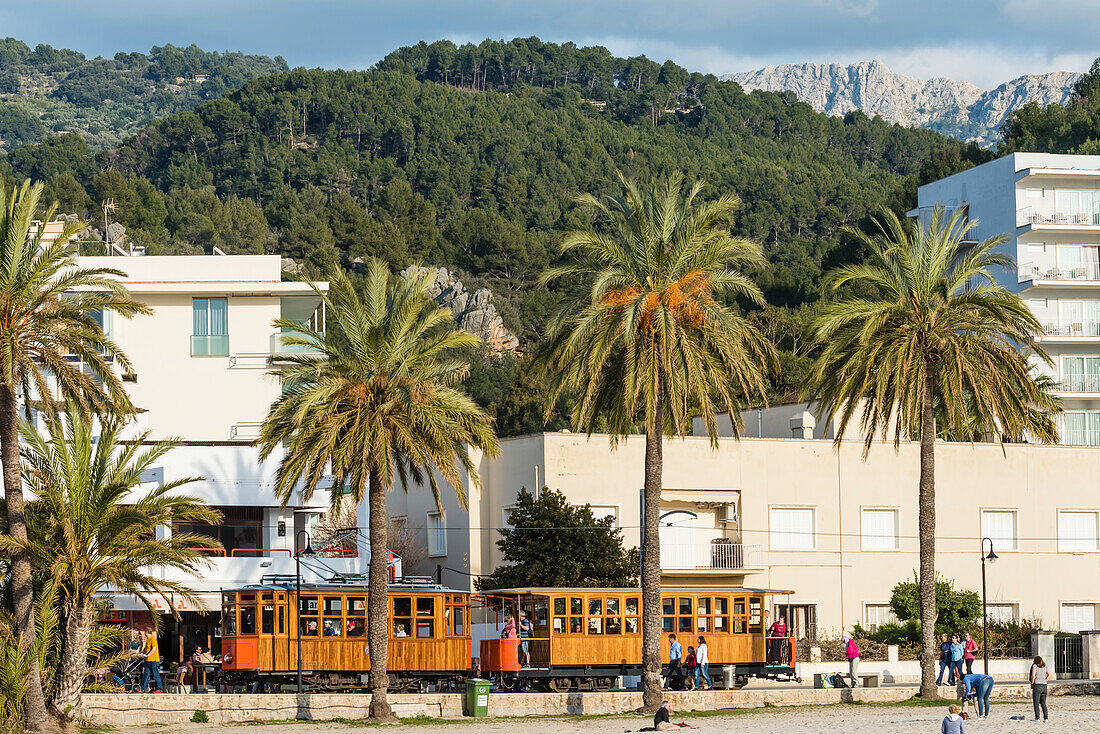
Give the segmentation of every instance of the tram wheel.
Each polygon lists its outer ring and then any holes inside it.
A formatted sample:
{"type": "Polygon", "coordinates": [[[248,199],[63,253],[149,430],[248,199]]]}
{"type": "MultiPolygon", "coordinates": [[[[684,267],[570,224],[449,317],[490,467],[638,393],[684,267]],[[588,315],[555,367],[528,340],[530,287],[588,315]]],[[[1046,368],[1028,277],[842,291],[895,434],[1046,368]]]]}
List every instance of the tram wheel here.
{"type": "Polygon", "coordinates": [[[739,675],[735,677],[734,686],[735,689],[739,689],[743,688],[747,685],[749,681],[749,677],[744,675],[739,675]]]}
{"type": "Polygon", "coordinates": [[[573,679],[562,677],[560,678],[552,678],[549,682],[549,687],[552,692],[560,693],[569,691],[573,684],[573,679]]]}
{"type": "Polygon", "coordinates": [[[614,678],[609,677],[594,678],[593,685],[594,690],[598,692],[606,692],[610,691],[614,682],[614,678]]]}

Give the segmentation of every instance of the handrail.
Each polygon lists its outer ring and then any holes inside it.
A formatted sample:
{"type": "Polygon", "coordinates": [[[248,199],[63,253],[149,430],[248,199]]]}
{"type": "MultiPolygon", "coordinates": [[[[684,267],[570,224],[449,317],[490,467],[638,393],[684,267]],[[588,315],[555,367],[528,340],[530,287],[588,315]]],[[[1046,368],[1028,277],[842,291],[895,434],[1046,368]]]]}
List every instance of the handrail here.
{"type": "Polygon", "coordinates": [[[235,548],[228,554],[232,557],[271,557],[269,556],[247,556],[242,554],[257,553],[278,553],[285,552],[288,557],[292,557],[292,553],[290,549],[284,548],[235,548]],[[238,556],[238,552],[243,555],[238,556]]]}

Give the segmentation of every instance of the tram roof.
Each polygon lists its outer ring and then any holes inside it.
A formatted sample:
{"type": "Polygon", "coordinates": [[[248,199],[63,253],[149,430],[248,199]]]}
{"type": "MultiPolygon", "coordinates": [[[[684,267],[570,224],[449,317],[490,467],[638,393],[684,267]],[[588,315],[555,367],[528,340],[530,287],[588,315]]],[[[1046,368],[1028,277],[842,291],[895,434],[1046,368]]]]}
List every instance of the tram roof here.
{"type": "MultiPolygon", "coordinates": [[[[302,583],[300,588],[304,592],[356,592],[367,593],[367,583],[356,580],[342,582],[320,582],[302,583]]],[[[411,583],[388,584],[389,592],[430,593],[471,594],[466,590],[454,589],[437,584],[411,583]]],[[[288,581],[267,581],[228,588],[223,588],[221,592],[231,592],[267,590],[294,591],[297,587],[296,582],[292,579],[288,581]]]]}
{"type": "MultiPolygon", "coordinates": [[[[602,593],[641,594],[642,590],[637,587],[522,587],[514,588],[487,590],[480,592],[481,595],[507,595],[524,594],[547,595],[563,593],[602,593]]],[[[794,590],[741,587],[685,586],[661,586],[661,592],[708,593],[736,593],[768,595],[775,595],[794,594],[794,590]]]]}

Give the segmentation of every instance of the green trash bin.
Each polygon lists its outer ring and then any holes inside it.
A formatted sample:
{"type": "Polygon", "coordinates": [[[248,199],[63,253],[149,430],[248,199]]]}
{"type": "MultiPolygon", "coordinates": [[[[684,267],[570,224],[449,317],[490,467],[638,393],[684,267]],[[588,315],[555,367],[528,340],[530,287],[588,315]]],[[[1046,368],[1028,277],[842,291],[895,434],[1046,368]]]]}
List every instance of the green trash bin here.
{"type": "Polygon", "coordinates": [[[476,678],[466,680],[466,705],[467,715],[474,717],[483,717],[487,716],[488,710],[488,700],[491,682],[488,680],[476,678]]]}

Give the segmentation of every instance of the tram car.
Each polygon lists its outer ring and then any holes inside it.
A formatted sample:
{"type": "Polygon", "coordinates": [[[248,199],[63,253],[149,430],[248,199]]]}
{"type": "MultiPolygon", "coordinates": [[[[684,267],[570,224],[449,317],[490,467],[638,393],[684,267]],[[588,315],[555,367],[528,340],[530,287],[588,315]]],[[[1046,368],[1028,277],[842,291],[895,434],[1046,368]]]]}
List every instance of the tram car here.
{"type": "MultiPolygon", "coordinates": [[[[482,639],[479,646],[481,672],[492,676],[506,690],[532,689],[559,692],[581,690],[609,691],[617,676],[642,674],[641,595],[637,588],[519,588],[483,592],[487,603],[497,610],[498,618],[523,614],[533,623],[533,634],[527,641],[528,652],[523,655],[520,639],[482,639]]],[[[789,591],[743,588],[663,588],[662,595],[661,663],[669,661],[669,634],[676,634],[686,659],[688,646],[696,646],[701,635],[708,645],[709,673],[716,687],[744,687],[752,677],[795,681],[795,637],[768,638],[766,614],[770,597],[793,593],[789,591]]]]}
{"type": "MultiPolygon", "coordinates": [[[[302,584],[299,598],[294,577],[265,578],[260,584],[222,591],[222,673],[225,684],[249,687],[257,683],[276,689],[297,682],[299,638],[301,643],[303,681],[314,691],[351,691],[368,689],[367,588],[362,579],[340,582],[302,584]]],[[[389,621],[388,672],[393,690],[417,690],[429,684],[445,687],[471,676],[470,592],[452,590],[423,580],[389,585],[389,621]]]]}

